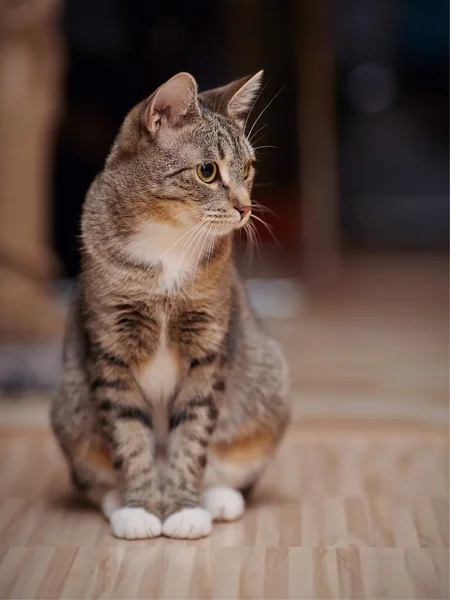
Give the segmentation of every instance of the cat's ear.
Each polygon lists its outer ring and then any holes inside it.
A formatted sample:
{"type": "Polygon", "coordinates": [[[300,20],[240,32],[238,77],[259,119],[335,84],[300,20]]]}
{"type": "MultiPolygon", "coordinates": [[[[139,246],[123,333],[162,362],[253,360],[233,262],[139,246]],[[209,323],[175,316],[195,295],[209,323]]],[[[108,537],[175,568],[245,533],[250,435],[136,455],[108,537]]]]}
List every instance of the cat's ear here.
{"type": "Polygon", "coordinates": [[[244,123],[252,107],[261,87],[263,76],[263,72],[262,70],[252,76],[250,76],[235,82],[240,84],[238,88],[228,103],[228,112],[231,118],[244,123]]]}
{"type": "Polygon", "coordinates": [[[247,76],[231,83],[226,86],[202,93],[200,97],[216,112],[222,113],[237,121],[239,124],[243,125],[252,107],[261,86],[264,72],[262,70],[254,75],[247,76]]]}
{"type": "Polygon", "coordinates": [[[200,114],[197,98],[197,84],[194,78],[188,73],[183,72],[174,76],[156,90],[149,99],[148,105],[144,114],[144,119],[147,129],[152,133],[156,132],[162,123],[166,122],[171,126],[181,126],[189,119],[200,114]]]}

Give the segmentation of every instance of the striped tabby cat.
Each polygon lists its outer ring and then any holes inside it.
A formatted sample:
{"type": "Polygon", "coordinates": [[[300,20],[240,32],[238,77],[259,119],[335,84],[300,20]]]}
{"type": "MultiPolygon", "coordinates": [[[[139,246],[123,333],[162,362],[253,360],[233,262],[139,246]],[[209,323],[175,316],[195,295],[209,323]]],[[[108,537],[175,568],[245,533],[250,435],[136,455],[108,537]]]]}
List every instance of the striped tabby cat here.
{"type": "Polygon", "coordinates": [[[131,539],[162,535],[193,539],[210,534],[213,520],[234,520],[244,513],[244,498],[265,467],[286,428],[289,416],[286,367],[280,348],[265,332],[251,310],[231,256],[233,232],[246,225],[251,217],[250,193],[254,176],[254,151],[244,132],[246,117],[261,85],[262,71],[218,89],[198,94],[196,81],[187,72],[174,76],[128,114],[102,170],[88,191],[82,218],[82,270],[69,316],[65,343],[63,380],[51,411],[52,426],[70,466],[74,486],[89,500],[99,506],[110,522],[115,537],[131,539]]]}

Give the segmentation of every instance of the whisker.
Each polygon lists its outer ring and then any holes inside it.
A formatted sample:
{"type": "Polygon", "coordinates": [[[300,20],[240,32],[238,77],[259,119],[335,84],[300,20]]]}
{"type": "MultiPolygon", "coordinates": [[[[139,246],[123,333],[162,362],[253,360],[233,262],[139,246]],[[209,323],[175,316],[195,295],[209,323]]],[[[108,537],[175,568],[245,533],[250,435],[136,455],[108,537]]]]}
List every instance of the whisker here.
{"type": "Polygon", "coordinates": [[[248,256],[248,264],[251,269],[254,261],[254,249],[256,245],[256,242],[254,230],[249,220],[244,228],[247,238],[247,245],[246,256],[248,256]]]}
{"type": "Polygon", "coordinates": [[[256,136],[259,133],[268,126],[268,123],[267,123],[263,125],[253,134],[252,138],[249,138],[249,143],[251,144],[253,143],[252,141],[256,136]]]}
{"type": "MultiPolygon", "coordinates": [[[[227,88],[225,85],[225,88],[223,92],[216,110],[216,106],[215,105],[214,112],[216,112],[220,111],[220,108],[223,100],[227,92],[227,88]]],[[[216,105],[216,102],[215,103],[216,105]]]]}
{"type": "Polygon", "coordinates": [[[245,225],[243,229],[245,233],[246,237],[246,248],[245,255],[248,260],[248,264],[250,267],[252,263],[250,258],[250,254],[251,250],[250,251],[251,240],[250,238],[251,234],[251,230],[249,226],[250,221],[248,221],[245,225]]]}
{"type": "Polygon", "coordinates": [[[251,129],[247,137],[250,137],[253,130],[256,124],[264,113],[269,107],[281,92],[284,88],[285,84],[273,97],[270,101],[260,113],[259,115],[253,124],[251,129]]]}
{"type": "MultiPolygon", "coordinates": [[[[205,252],[205,254],[206,270],[208,266],[209,254],[211,250],[212,245],[214,241],[214,232],[210,237],[209,244],[208,242],[205,252]]],[[[217,230],[217,223],[215,226],[217,230]]],[[[213,228],[212,226],[211,231],[213,228]]]]}
{"type": "Polygon", "coordinates": [[[217,234],[221,225],[222,224],[218,223],[213,233],[213,236],[207,254],[207,260],[206,267],[208,271],[208,266],[211,260],[214,248],[214,246],[217,236],[217,234]]]}
{"type": "Polygon", "coordinates": [[[261,134],[257,139],[252,140],[252,142],[249,142],[252,144],[252,148],[254,151],[253,144],[256,144],[263,140],[265,134],[261,134]]]}
{"type": "MultiPolygon", "coordinates": [[[[209,234],[212,229],[214,225],[214,223],[212,223],[209,228],[207,232],[205,234],[202,245],[198,254],[194,271],[192,278],[192,286],[194,285],[196,273],[200,259],[203,253],[203,249],[208,238],[209,234]]],[[[195,249],[196,249],[198,245],[197,243],[195,249]]],[[[192,255],[193,256],[194,252],[192,255]]]]}
{"type": "Polygon", "coordinates": [[[191,210],[183,212],[183,216],[190,216],[195,215],[199,216],[201,214],[199,210],[197,209],[191,209],[191,210]]]}
{"type": "Polygon", "coordinates": [[[254,148],[254,150],[255,152],[262,149],[267,148],[278,149],[278,147],[273,145],[265,145],[254,148]]]}
{"type": "Polygon", "coordinates": [[[254,224],[250,222],[250,225],[254,232],[255,241],[255,245],[258,255],[259,259],[261,259],[261,250],[260,252],[261,246],[261,238],[260,233],[254,224]]]}
{"type": "Polygon", "coordinates": [[[199,224],[203,226],[201,227],[194,232],[192,232],[191,238],[186,241],[185,246],[188,245],[184,249],[176,268],[174,276],[178,273],[179,268],[188,250],[196,239],[198,239],[201,235],[203,230],[205,229],[209,222],[207,221],[203,221],[199,224]]]}
{"type": "Polygon", "coordinates": [[[259,211],[263,213],[268,213],[272,215],[278,219],[280,218],[273,210],[266,206],[254,201],[252,201],[252,211],[254,210],[259,211]]]}
{"type": "Polygon", "coordinates": [[[190,229],[173,244],[166,250],[160,255],[156,262],[158,262],[163,257],[176,245],[185,237],[194,230],[199,227],[202,223],[201,221],[200,223],[199,223],[195,225],[190,229]]]}
{"type": "Polygon", "coordinates": [[[248,121],[249,118],[253,110],[253,109],[264,90],[270,81],[272,79],[269,77],[267,81],[266,81],[255,99],[247,116],[245,121],[243,130],[245,131],[248,121]]]}
{"type": "Polygon", "coordinates": [[[282,247],[280,243],[274,234],[271,227],[262,219],[256,215],[253,214],[252,217],[256,220],[263,224],[265,228],[266,228],[277,245],[280,249],[282,251],[282,247]]]}

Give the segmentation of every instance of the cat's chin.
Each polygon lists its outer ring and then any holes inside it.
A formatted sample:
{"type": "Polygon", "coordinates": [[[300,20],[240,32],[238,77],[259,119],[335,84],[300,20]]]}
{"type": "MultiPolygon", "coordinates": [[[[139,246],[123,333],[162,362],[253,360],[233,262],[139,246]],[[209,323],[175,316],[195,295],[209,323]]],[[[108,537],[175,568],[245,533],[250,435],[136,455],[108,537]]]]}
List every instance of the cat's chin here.
{"type": "Polygon", "coordinates": [[[250,218],[249,214],[248,216],[244,217],[245,218],[235,224],[233,224],[233,229],[237,229],[235,230],[241,229],[249,222],[250,218]]]}
{"type": "Polygon", "coordinates": [[[215,237],[222,236],[230,234],[236,229],[237,229],[239,224],[233,223],[225,223],[227,224],[222,224],[217,228],[213,225],[211,232],[208,232],[208,236],[211,237],[215,237]]]}

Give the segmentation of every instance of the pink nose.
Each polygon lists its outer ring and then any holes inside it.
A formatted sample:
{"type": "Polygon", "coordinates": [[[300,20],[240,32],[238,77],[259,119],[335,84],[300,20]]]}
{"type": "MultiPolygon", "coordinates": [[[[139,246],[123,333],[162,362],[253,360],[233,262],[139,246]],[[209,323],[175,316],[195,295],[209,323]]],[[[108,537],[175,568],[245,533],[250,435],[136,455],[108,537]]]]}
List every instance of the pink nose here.
{"type": "Polygon", "coordinates": [[[236,210],[239,212],[241,216],[241,221],[251,210],[251,206],[239,206],[241,207],[236,207],[236,210]]]}

